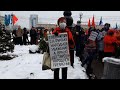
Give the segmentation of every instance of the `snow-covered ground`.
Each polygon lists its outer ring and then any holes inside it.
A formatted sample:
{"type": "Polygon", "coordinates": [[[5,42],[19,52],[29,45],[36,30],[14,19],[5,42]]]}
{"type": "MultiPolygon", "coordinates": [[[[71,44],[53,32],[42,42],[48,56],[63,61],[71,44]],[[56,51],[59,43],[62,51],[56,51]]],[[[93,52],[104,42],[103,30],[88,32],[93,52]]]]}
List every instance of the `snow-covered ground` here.
{"type": "MultiPolygon", "coordinates": [[[[11,53],[19,56],[11,60],[5,61],[0,61],[0,79],[53,79],[53,71],[49,70],[47,70],[43,71],[42,68],[42,64],[43,54],[37,54],[39,53],[33,54],[29,54],[29,48],[33,47],[31,45],[27,46],[24,46],[16,45],[13,53],[11,53]],[[34,74],[29,74],[32,73],[34,74]]],[[[87,76],[84,71],[83,73],[84,68],[82,66],[81,68],[81,63],[78,58],[79,57],[75,57],[75,62],[74,64],[75,68],[72,68],[71,65],[68,69],[68,79],[87,79],[87,76]]],[[[60,73],[60,79],[61,77],[61,71],[60,73]]]]}

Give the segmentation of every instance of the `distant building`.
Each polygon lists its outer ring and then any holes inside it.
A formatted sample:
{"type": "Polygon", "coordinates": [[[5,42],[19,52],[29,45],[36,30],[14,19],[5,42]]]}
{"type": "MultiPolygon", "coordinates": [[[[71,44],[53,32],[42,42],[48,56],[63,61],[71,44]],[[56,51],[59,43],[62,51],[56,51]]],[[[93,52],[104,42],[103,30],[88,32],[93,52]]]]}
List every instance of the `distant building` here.
{"type": "MultiPolygon", "coordinates": [[[[105,25],[96,25],[96,29],[102,29],[104,26],[105,25]]],[[[88,25],[86,25],[82,24],[81,27],[85,29],[88,29],[89,28],[88,25]]]]}
{"type": "Polygon", "coordinates": [[[1,24],[4,24],[4,21],[5,17],[4,16],[0,16],[0,20],[1,24]]]}
{"type": "Polygon", "coordinates": [[[37,24],[36,27],[44,27],[46,29],[56,28],[57,25],[55,24],[37,24]]]}
{"type": "Polygon", "coordinates": [[[29,21],[30,25],[30,29],[33,25],[33,27],[37,27],[36,26],[38,23],[38,15],[34,14],[30,15],[29,21]]]}

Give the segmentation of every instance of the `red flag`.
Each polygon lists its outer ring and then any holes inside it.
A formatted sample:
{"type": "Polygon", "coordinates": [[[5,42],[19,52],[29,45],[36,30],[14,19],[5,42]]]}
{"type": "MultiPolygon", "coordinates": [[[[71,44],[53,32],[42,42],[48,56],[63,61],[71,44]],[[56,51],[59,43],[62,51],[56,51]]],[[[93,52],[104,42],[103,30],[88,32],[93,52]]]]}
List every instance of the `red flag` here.
{"type": "Polygon", "coordinates": [[[90,22],[90,18],[88,22],[88,27],[90,27],[91,26],[90,22]]]}
{"type": "Polygon", "coordinates": [[[18,20],[18,19],[14,14],[13,17],[13,26],[18,20]]]}
{"type": "Polygon", "coordinates": [[[92,25],[94,28],[95,26],[94,15],[93,14],[92,25]]]}

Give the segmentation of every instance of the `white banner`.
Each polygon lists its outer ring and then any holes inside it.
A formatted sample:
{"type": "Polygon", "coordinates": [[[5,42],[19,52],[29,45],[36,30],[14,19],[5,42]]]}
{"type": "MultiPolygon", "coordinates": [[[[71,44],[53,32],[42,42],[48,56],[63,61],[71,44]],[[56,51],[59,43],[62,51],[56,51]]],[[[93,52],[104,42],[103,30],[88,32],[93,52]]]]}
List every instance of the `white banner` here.
{"type": "Polygon", "coordinates": [[[68,39],[67,33],[63,33],[61,34],[57,35],[59,36],[52,35],[48,35],[49,48],[50,52],[51,62],[51,67],[52,69],[57,68],[61,68],[70,66],[70,56],[69,52],[68,39]]]}
{"type": "Polygon", "coordinates": [[[89,38],[90,40],[95,41],[98,35],[98,33],[94,31],[92,31],[89,38]]]}

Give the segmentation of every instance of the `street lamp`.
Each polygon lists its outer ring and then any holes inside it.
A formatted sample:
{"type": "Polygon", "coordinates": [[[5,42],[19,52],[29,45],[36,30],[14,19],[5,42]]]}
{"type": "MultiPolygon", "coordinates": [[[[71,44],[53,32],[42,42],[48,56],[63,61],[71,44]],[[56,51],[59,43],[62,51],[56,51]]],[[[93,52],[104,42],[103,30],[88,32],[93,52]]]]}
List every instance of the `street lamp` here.
{"type": "Polygon", "coordinates": [[[83,13],[82,12],[79,14],[80,18],[80,24],[81,22],[81,18],[82,20],[83,13]]]}

